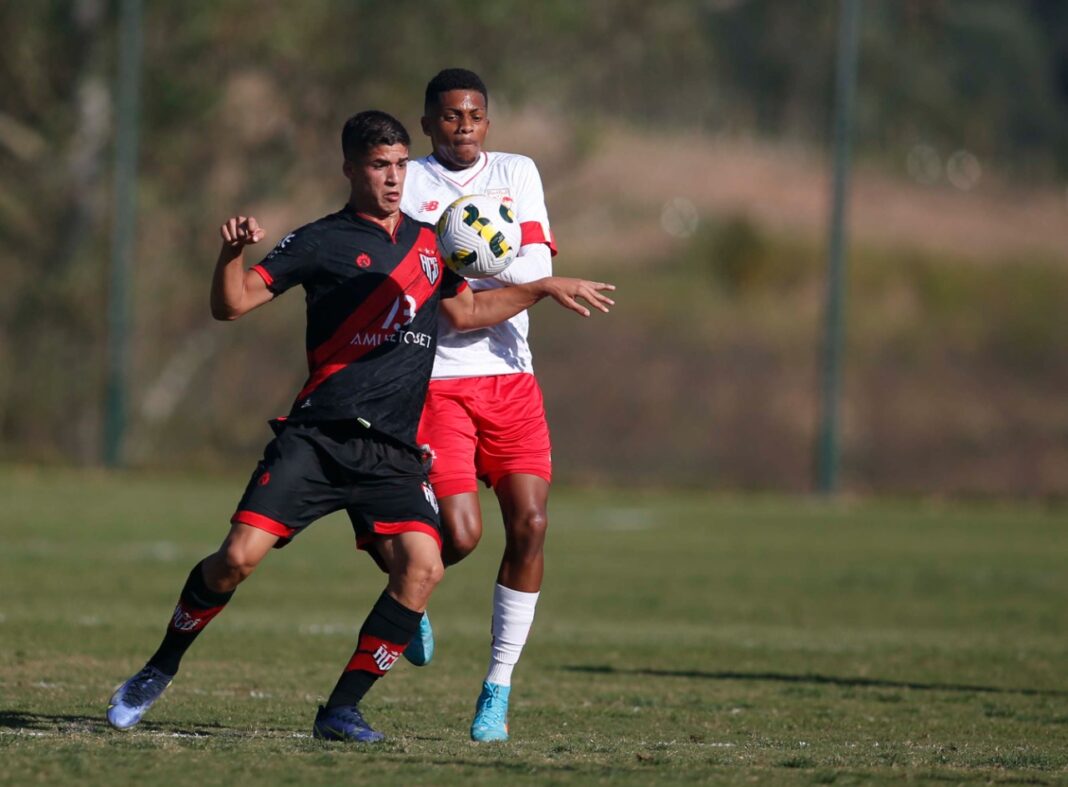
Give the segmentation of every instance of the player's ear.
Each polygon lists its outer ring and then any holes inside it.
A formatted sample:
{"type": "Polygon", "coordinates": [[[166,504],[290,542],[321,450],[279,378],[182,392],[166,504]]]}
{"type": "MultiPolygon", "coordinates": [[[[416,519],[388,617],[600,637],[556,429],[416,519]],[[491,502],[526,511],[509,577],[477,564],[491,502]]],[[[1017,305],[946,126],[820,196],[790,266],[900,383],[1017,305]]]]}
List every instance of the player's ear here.
{"type": "Polygon", "coordinates": [[[352,163],[345,158],[342,169],[343,173],[348,179],[352,179],[353,175],[352,163]]]}
{"type": "Polygon", "coordinates": [[[427,115],[423,115],[420,120],[421,128],[425,136],[431,136],[430,119],[427,115]]]}

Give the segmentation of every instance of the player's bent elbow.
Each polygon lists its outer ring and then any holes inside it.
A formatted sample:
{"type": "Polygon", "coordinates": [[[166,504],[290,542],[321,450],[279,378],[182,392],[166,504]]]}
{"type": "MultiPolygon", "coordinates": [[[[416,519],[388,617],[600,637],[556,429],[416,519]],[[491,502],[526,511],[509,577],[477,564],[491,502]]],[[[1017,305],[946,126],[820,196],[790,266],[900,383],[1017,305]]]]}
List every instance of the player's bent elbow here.
{"type": "Polygon", "coordinates": [[[223,304],[211,303],[211,314],[214,319],[220,321],[233,321],[239,318],[244,312],[229,305],[223,304]]]}

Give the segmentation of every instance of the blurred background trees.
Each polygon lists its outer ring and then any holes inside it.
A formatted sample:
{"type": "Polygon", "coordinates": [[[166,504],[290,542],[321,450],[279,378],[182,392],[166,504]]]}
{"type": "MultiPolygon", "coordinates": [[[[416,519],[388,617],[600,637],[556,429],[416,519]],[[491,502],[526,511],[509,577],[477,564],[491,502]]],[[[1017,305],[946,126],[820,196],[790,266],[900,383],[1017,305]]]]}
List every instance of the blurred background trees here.
{"type": "MultiPolygon", "coordinates": [[[[416,155],[427,152],[418,128],[424,83],[441,67],[463,65],[481,73],[491,88],[491,147],[529,153],[540,165],[560,246],[559,272],[603,276],[621,284],[619,310],[604,321],[581,323],[541,306],[534,317],[535,356],[548,398],[561,479],[576,482],[683,484],[803,490],[810,487],[827,177],[825,163],[837,4],[734,0],[605,0],[496,3],[310,0],[299,4],[238,0],[201,4],[156,0],[144,3],[144,63],[130,426],[126,454],[134,465],[232,468],[242,475],[268,436],[262,421],[285,410],[304,375],[301,298],[293,294],[235,326],[210,321],[206,296],[220,219],[236,210],[254,212],[269,229],[268,242],[344,202],[337,134],[346,116],[370,106],[389,110],[410,126],[416,155]]],[[[1065,409],[1068,267],[1068,6],[1056,0],[865,0],[863,8],[843,480],[855,490],[1063,495],[1068,489],[1068,416],[1065,409]]],[[[104,0],[1,1],[0,16],[0,458],[95,464],[101,451],[118,4],[104,0]]]]}

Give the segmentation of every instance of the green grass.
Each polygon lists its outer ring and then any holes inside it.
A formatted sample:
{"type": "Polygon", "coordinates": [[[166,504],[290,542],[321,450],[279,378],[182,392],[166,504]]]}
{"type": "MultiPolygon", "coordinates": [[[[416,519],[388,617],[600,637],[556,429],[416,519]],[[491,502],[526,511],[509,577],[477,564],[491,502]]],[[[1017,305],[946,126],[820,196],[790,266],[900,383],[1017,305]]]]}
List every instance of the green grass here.
{"type": "Polygon", "coordinates": [[[737,498],[686,493],[556,491],[552,504],[546,585],[530,644],[516,675],[509,744],[478,746],[466,740],[470,712],[485,666],[492,580],[501,542],[495,511],[480,551],[449,573],[431,604],[440,648],[433,664],[420,671],[402,662],[369,696],[364,708],[390,741],[374,748],[321,744],[308,735],[316,704],[331,687],[382,579],[367,557],[355,554],[344,518],[327,519],[263,564],[192,649],[174,686],[139,729],[113,733],[102,720],[111,687],[141,665],[156,645],[189,567],[218,543],[243,480],[97,474],[6,468],[0,479],[0,783],[233,784],[747,783],[1068,783],[1068,524],[1063,509],[863,501],[829,505],[799,499],[737,498]]]}

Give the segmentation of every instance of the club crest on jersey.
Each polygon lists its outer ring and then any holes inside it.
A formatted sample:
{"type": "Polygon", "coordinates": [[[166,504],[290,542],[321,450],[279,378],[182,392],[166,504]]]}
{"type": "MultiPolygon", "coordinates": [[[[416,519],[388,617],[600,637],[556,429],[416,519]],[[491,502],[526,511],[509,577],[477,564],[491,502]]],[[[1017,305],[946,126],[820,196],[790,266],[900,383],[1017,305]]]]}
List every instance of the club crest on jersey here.
{"type": "Polygon", "coordinates": [[[510,207],[513,203],[513,200],[510,195],[510,190],[507,188],[497,188],[495,189],[489,189],[486,191],[486,195],[495,199],[496,199],[506,206],[510,207]]]}
{"type": "Polygon", "coordinates": [[[371,266],[372,260],[370,256],[366,253],[362,253],[357,256],[355,260],[355,264],[360,268],[367,268],[371,266]]]}
{"type": "Polygon", "coordinates": [[[419,255],[423,271],[431,285],[436,284],[440,274],[440,263],[437,254],[423,250],[419,250],[419,255]]]}

